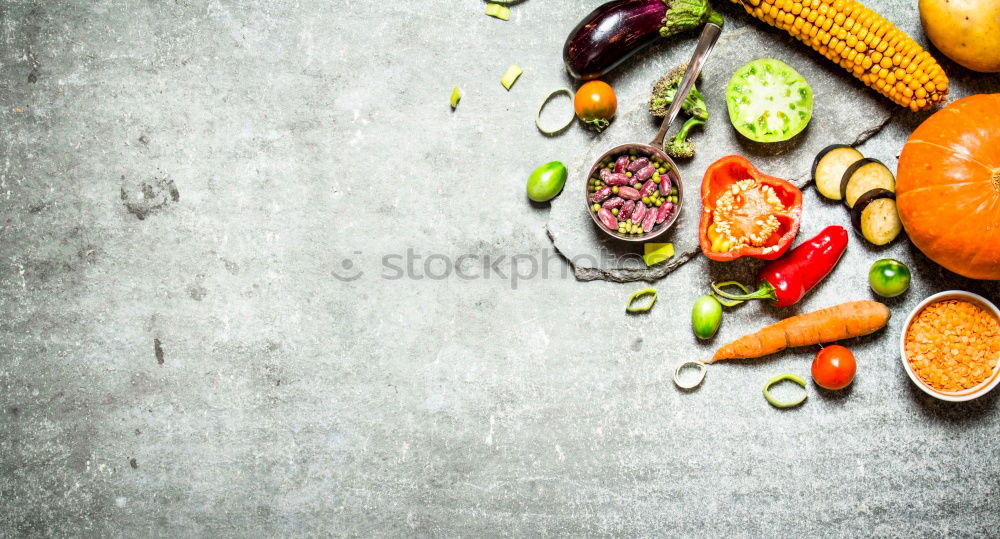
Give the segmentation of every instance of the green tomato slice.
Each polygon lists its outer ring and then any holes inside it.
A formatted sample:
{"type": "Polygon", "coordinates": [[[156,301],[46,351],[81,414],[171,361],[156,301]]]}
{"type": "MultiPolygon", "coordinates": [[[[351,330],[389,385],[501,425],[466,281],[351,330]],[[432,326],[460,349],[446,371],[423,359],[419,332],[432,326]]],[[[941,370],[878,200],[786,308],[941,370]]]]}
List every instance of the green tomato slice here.
{"type": "Polygon", "coordinates": [[[812,118],[813,96],[811,88],[804,78],[790,66],[778,60],[765,58],[747,63],[735,72],[728,83],[726,98],[731,124],[745,137],[758,142],[776,142],[790,139],[802,131],[812,118]]]}

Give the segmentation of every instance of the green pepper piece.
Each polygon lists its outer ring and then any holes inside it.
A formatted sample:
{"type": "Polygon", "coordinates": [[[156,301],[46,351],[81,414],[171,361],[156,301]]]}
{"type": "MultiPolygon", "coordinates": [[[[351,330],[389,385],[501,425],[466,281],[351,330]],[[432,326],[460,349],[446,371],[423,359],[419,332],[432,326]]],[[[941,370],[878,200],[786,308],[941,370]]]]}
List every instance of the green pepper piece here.
{"type": "Polygon", "coordinates": [[[783,381],[788,380],[800,385],[804,389],[806,386],[806,381],[794,374],[786,373],[777,376],[768,381],[763,390],[764,398],[773,406],[779,408],[789,408],[797,406],[803,403],[808,398],[808,393],[804,391],[800,398],[796,400],[788,402],[783,402],[779,401],[770,394],[770,388],[783,381]]]}
{"type": "Polygon", "coordinates": [[[631,313],[649,312],[657,300],[657,291],[654,289],[645,289],[637,291],[630,296],[628,303],[626,307],[626,312],[631,313]],[[645,296],[650,296],[651,298],[648,304],[636,306],[636,301],[645,296]]]}

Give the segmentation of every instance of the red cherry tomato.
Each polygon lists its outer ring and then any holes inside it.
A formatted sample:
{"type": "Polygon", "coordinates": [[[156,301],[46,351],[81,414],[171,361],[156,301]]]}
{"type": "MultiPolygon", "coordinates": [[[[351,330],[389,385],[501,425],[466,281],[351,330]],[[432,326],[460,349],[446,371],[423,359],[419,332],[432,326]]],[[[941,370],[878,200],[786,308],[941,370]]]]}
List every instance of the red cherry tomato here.
{"type": "Polygon", "coordinates": [[[851,384],[856,374],[856,362],[854,356],[847,348],[837,345],[832,345],[823,348],[815,357],[811,369],[813,378],[817,385],[829,390],[840,390],[851,384]]]}

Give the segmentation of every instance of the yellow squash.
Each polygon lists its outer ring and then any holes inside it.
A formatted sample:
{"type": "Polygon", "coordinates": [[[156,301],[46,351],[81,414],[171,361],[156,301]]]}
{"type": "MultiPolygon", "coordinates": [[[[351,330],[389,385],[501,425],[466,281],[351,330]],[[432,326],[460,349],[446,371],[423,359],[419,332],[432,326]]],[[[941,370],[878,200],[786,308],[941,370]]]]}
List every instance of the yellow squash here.
{"type": "Polygon", "coordinates": [[[945,55],[962,66],[978,72],[1000,72],[1000,0],[919,0],[919,7],[921,20],[925,32],[933,44],[945,55]]]}

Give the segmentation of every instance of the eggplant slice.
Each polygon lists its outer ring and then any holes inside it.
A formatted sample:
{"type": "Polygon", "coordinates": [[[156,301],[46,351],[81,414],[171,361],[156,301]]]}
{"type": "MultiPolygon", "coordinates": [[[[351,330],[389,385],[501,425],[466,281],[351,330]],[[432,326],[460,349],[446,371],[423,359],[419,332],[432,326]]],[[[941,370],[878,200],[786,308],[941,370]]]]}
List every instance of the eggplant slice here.
{"type": "Polygon", "coordinates": [[[881,162],[872,158],[864,158],[850,165],[844,173],[841,183],[841,196],[848,206],[853,208],[859,197],[874,189],[883,189],[895,193],[895,178],[892,172],[881,162]]]}
{"type": "Polygon", "coordinates": [[[866,240],[875,245],[881,246],[892,242],[902,232],[902,224],[898,214],[894,193],[886,189],[876,188],[869,191],[858,197],[854,206],[851,211],[852,225],[866,240]]]}
{"type": "Polygon", "coordinates": [[[850,146],[839,144],[833,144],[820,151],[815,158],[812,168],[812,177],[820,194],[828,199],[840,201],[843,197],[841,188],[845,171],[854,163],[865,158],[859,151],[850,146]]]}

